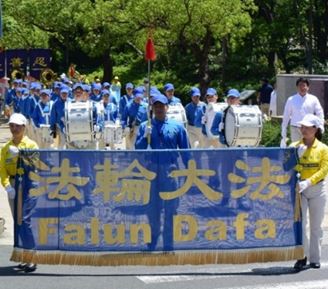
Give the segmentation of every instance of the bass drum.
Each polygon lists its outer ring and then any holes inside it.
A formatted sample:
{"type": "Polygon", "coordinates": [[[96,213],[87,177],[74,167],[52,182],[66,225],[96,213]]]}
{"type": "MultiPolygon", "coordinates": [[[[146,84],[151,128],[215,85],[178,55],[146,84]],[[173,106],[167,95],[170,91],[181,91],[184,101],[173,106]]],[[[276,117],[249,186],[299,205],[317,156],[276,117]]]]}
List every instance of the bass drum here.
{"type": "Polygon", "coordinates": [[[50,125],[48,124],[40,124],[41,138],[42,142],[47,143],[51,143],[53,140],[52,136],[50,134],[50,125]]]}
{"type": "Polygon", "coordinates": [[[181,103],[176,103],[178,104],[170,105],[168,106],[167,115],[168,119],[173,119],[181,124],[185,127],[186,127],[187,123],[187,119],[186,115],[185,110],[181,103]]]}
{"type": "Polygon", "coordinates": [[[90,142],[94,141],[93,113],[93,107],[92,102],[88,101],[84,102],[65,102],[65,119],[66,139],[68,143],[81,141],[85,142],[89,141],[90,142]]]}
{"type": "Polygon", "coordinates": [[[122,128],[120,124],[110,123],[105,123],[104,132],[103,137],[104,135],[104,140],[105,144],[119,144],[123,142],[123,132],[122,128]]]}
{"type": "Polygon", "coordinates": [[[262,120],[262,113],[257,105],[246,105],[236,106],[234,105],[229,107],[226,111],[224,121],[224,128],[225,138],[228,146],[232,146],[236,147],[239,146],[254,147],[258,146],[261,140],[262,130],[263,125],[262,120]]]}
{"type": "Polygon", "coordinates": [[[226,103],[209,103],[206,107],[205,115],[204,116],[206,120],[205,125],[206,133],[208,138],[213,139],[218,137],[216,136],[214,136],[211,132],[212,125],[216,114],[218,111],[223,112],[228,106],[228,104],[226,103]]]}

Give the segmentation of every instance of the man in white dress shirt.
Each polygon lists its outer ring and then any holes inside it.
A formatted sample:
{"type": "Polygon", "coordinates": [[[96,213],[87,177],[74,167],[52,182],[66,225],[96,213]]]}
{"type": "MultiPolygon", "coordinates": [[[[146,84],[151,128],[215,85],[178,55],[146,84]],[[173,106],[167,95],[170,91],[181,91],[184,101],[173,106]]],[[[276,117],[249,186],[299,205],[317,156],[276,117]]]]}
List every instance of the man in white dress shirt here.
{"type": "Polygon", "coordinates": [[[306,114],[313,114],[317,116],[324,121],[324,112],[322,107],[317,97],[313,95],[308,93],[309,89],[309,81],[305,78],[300,78],[296,81],[297,93],[289,97],[285,105],[284,110],[283,119],[281,127],[281,134],[282,138],[281,140],[280,147],[286,147],[287,137],[287,132],[288,124],[290,124],[290,130],[291,142],[295,142],[301,139],[302,137],[298,124],[303,118],[306,114]]]}

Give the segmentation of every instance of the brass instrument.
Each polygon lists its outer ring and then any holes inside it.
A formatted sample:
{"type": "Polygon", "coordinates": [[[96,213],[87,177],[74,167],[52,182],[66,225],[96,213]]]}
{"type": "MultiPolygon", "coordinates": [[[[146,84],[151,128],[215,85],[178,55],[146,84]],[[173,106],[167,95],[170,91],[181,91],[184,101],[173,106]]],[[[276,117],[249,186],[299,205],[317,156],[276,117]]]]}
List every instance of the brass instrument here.
{"type": "Polygon", "coordinates": [[[19,69],[14,69],[11,73],[11,78],[12,80],[17,79],[24,79],[24,73],[19,69]]]}
{"type": "Polygon", "coordinates": [[[57,80],[57,75],[53,70],[49,68],[46,68],[41,71],[40,78],[41,82],[48,88],[50,88],[52,86],[53,82],[57,80]]]}

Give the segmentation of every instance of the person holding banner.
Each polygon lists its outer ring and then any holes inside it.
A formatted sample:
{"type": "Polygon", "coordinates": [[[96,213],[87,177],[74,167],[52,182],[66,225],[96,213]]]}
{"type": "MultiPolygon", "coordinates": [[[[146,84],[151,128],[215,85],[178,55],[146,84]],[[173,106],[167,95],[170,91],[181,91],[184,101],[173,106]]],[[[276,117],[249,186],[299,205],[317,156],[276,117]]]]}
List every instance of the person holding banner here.
{"type": "MultiPolygon", "coordinates": [[[[9,122],[9,126],[12,137],[4,146],[1,151],[0,168],[0,173],[1,183],[7,193],[10,207],[12,215],[14,218],[15,210],[15,202],[17,185],[16,182],[17,181],[16,172],[19,150],[32,149],[38,149],[38,145],[32,140],[25,136],[25,132],[27,121],[24,115],[19,113],[15,113],[10,116],[9,122]]],[[[19,268],[25,270],[25,272],[31,272],[36,270],[36,264],[28,263],[23,263],[18,265],[19,268]]]]}
{"type": "Polygon", "coordinates": [[[150,251],[158,249],[158,240],[161,233],[161,212],[163,211],[164,215],[163,226],[163,251],[171,251],[174,249],[173,242],[173,218],[177,213],[177,209],[179,205],[179,198],[175,198],[170,200],[165,200],[161,199],[158,193],[159,188],[163,191],[173,191],[178,188],[178,184],[176,178],[170,178],[169,175],[172,171],[178,169],[178,160],[181,153],[185,165],[188,160],[188,154],[185,152],[180,153],[172,151],[178,149],[186,149],[190,148],[186,130],[183,125],[172,119],[168,119],[166,115],[168,108],[168,99],[162,94],[153,95],[152,102],[154,117],[151,121],[151,127],[148,121],[141,123],[135,146],[136,149],[147,149],[147,148],[163,150],[163,152],[159,153],[151,160],[151,164],[157,172],[157,178],[159,183],[153,183],[151,189],[150,206],[146,211],[151,228],[151,243],[147,245],[150,251]],[[164,150],[170,149],[168,152],[164,150]]]}
{"type": "Polygon", "coordinates": [[[325,207],[327,199],[327,194],[324,180],[328,173],[328,146],[321,142],[322,134],[324,128],[322,119],[312,114],[306,114],[301,121],[296,124],[300,126],[302,137],[300,141],[291,144],[291,146],[298,148],[299,161],[295,169],[299,172],[300,178],[297,191],[301,194],[302,216],[303,242],[304,246],[304,258],[297,261],[293,267],[297,270],[305,269],[308,259],[310,263],[310,268],[320,269],[321,245],[323,234],[323,223],[325,212],[325,207]],[[307,219],[308,213],[310,224],[310,240],[308,240],[306,232],[307,224],[307,219]]]}

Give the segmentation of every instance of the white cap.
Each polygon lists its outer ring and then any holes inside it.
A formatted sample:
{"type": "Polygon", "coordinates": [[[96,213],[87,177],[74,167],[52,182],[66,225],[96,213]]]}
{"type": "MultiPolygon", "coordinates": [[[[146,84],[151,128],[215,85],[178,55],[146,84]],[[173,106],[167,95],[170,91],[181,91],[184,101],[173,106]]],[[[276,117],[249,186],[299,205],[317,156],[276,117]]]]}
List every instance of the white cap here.
{"type": "Polygon", "coordinates": [[[321,119],[317,116],[313,114],[306,114],[300,122],[298,122],[299,125],[308,126],[306,127],[311,127],[313,126],[317,128],[320,128],[323,133],[324,131],[324,127],[323,120],[321,119]]]}
{"type": "Polygon", "coordinates": [[[19,125],[23,125],[25,126],[27,122],[27,121],[24,115],[19,113],[15,113],[11,115],[9,120],[9,124],[11,123],[19,125]]]}

